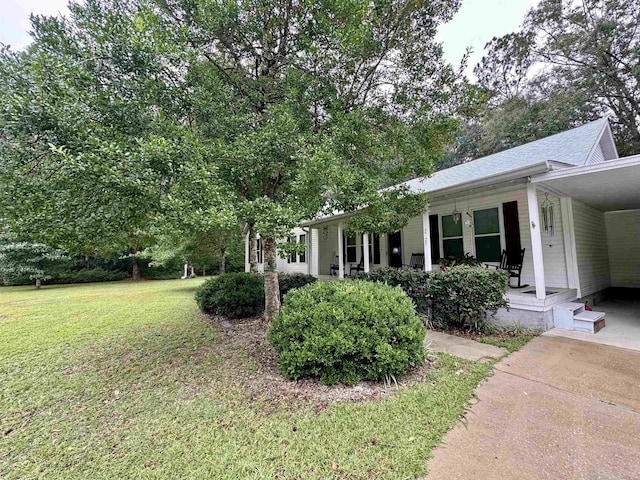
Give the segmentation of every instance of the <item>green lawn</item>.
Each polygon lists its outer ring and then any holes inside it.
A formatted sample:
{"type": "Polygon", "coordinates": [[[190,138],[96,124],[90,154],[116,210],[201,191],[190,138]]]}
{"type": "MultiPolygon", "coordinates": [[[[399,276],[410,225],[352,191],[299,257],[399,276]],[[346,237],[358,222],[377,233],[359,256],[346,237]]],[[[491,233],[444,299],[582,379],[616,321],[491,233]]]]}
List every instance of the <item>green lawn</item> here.
{"type": "Polygon", "coordinates": [[[383,400],[352,404],[336,404],[316,414],[312,407],[271,408],[262,401],[252,400],[214,348],[216,330],[198,316],[193,294],[201,280],[195,280],[46,287],[39,292],[27,287],[0,288],[0,479],[49,478],[214,478],[229,479],[278,478],[404,479],[424,475],[431,449],[457,421],[479,381],[489,374],[490,366],[442,356],[428,382],[405,389],[383,400]]]}

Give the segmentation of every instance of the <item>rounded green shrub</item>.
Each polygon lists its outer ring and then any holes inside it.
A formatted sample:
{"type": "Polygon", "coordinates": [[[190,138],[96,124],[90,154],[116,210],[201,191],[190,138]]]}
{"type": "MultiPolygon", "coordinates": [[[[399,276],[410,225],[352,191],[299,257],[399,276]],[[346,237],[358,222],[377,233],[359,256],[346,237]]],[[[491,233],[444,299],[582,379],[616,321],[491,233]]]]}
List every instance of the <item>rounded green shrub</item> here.
{"type": "Polygon", "coordinates": [[[363,379],[380,380],[401,375],[411,366],[421,363],[424,359],[424,326],[417,316],[412,302],[401,289],[382,284],[357,280],[314,283],[292,291],[286,297],[281,311],[268,330],[268,338],[275,350],[280,354],[279,365],[281,372],[289,378],[296,379],[306,376],[319,377],[324,384],[346,383],[354,384],[363,379]]]}
{"type": "Polygon", "coordinates": [[[196,294],[196,301],[201,311],[212,314],[222,315],[232,318],[244,318],[260,314],[264,309],[264,281],[262,276],[249,273],[229,273],[209,279],[200,286],[196,294]]]}

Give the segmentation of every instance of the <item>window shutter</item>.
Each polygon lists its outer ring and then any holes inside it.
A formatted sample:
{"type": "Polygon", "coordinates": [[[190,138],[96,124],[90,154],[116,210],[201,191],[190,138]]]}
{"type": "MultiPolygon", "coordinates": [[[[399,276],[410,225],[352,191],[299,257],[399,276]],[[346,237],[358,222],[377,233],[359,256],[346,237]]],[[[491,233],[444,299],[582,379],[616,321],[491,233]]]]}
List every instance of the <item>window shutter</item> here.
{"type": "Polygon", "coordinates": [[[519,222],[517,201],[503,203],[503,215],[505,235],[505,248],[508,252],[515,251],[519,251],[521,247],[520,227],[519,222]]]}
{"type": "Polygon", "coordinates": [[[431,252],[431,258],[432,264],[437,264],[441,257],[440,250],[440,243],[439,226],[438,215],[430,215],[429,218],[430,230],[431,252]]]}

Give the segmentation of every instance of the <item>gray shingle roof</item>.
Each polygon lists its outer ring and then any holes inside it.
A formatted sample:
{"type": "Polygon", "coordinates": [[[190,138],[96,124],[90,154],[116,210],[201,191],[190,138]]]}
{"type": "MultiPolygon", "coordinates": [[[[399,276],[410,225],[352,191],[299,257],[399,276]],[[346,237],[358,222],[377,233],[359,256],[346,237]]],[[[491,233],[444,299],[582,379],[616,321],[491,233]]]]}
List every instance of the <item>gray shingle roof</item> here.
{"type": "Polygon", "coordinates": [[[409,185],[412,191],[419,193],[431,192],[455,186],[476,180],[480,180],[534,165],[546,161],[559,162],[573,166],[584,165],[588,159],[589,155],[604,129],[608,124],[607,118],[603,118],[573,129],[563,132],[507,150],[436,172],[429,177],[423,177],[407,181],[402,185],[409,185]]]}

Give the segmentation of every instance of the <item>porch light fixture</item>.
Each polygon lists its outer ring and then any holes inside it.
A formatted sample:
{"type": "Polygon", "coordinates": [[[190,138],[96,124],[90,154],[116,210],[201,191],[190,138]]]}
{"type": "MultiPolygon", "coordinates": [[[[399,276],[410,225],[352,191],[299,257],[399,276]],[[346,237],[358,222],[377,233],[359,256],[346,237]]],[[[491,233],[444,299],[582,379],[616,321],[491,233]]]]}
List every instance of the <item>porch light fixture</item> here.
{"type": "Polygon", "coordinates": [[[457,204],[455,200],[454,201],[454,210],[452,213],[452,217],[455,224],[457,224],[460,222],[461,218],[461,214],[457,209],[457,204]]]}
{"type": "Polygon", "coordinates": [[[540,205],[540,220],[543,231],[551,236],[554,236],[555,227],[554,210],[554,206],[552,202],[548,199],[548,194],[545,193],[545,199],[540,205]]]}

